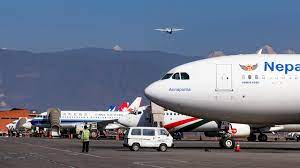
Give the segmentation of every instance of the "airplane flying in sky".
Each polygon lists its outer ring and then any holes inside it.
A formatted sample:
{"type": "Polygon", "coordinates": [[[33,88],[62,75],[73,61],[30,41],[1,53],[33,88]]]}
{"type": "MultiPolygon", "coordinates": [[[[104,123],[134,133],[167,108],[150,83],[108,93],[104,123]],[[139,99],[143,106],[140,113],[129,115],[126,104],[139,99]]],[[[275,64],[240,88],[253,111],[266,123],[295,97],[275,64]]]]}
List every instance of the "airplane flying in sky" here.
{"type": "Polygon", "coordinates": [[[160,29],[162,28],[158,29],[154,29],[154,30],[162,32],[169,34],[171,34],[175,32],[185,30],[183,29],[169,27],[167,28],[160,29]]]}
{"type": "MultiPolygon", "coordinates": [[[[179,111],[184,114],[200,118],[201,117],[218,122],[219,128],[228,128],[229,122],[250,124],[256,126],[271,127],[280,124],[295,124],[300,123],[300,103],[297,101],[300,100],[300,94],[297,92],[300,88],[300,55],[294,54],[259,54],[251,54],[210,58],[189,63],[171,69],[162,79],[151,84],[145,90],[145,95],[153,102],[165,108],[175,111],[179,111]]],[[[231,134],[225,130],[222,141],[230,140],[231,134]]]]}

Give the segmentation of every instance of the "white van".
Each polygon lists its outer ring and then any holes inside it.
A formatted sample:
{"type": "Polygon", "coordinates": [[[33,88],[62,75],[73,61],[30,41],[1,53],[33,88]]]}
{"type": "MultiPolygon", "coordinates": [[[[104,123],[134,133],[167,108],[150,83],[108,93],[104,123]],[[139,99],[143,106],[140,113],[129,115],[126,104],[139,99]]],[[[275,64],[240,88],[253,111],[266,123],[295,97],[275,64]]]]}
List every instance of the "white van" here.
{"type": "Polygon", "coordinates": [[[126,132],[123,146],[129,147],[131,151],[137,151],[142,147],[152,148],[156,148],[159,151],[165,152],[166,151],[168,147],[172,147],[173,145],[173,138],[165,128],[151,127],[130,127],[126,132]]]}

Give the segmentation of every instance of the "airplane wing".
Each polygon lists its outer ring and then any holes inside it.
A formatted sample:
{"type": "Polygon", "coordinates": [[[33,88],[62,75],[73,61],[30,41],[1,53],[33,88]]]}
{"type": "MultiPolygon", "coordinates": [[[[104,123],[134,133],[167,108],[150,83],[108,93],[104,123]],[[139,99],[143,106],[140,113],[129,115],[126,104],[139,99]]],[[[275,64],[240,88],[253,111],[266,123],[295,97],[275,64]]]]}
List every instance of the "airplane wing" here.
{"type": "Polygon", "coordinates": [[[155,30],[164,32],[168,31],[165,29],[153,29],[155,30]]]}
{"type": "Polygon", "coordinates": [[[171,30],[174,31],[180,31],[185,29],[179,29],[175,28],[171,30]]]}

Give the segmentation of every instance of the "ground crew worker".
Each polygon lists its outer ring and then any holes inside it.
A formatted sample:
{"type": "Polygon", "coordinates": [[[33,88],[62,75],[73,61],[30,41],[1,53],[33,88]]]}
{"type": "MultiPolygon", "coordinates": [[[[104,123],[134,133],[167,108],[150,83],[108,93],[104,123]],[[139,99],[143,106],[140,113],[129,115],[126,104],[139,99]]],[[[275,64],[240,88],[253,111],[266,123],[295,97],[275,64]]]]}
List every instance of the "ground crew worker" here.
{"type": "Polygon", "coordinates": [[[89,141],[90,131],[86,128],[88,128],[85,124],[84,129],[82,133],[81,139],[83,144],[82,148],[82,152],[86,151],[87,153],[89,150],[89,141]]]}

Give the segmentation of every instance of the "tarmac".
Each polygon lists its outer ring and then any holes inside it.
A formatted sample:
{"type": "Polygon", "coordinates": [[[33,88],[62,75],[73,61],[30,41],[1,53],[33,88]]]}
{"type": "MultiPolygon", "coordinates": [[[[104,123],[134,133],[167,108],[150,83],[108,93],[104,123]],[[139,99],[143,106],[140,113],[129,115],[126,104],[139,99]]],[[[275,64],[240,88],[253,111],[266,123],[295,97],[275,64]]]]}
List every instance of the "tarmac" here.
{"type": "Polygon", "coordinates": [[[294,166],[292,167],[299,167],[300,163],[299,154],[300,156],[300,142],[241,142],[241,152],[236,152],[233,150],[219,149],[217,141],[175,141],[175,147],[165,152],[158,152],[154,149],[142,149],[137,152],[133,152],[122,146],[122,141],[108,140],[90,141],[90,153],[81,153],[81,144],[80,140],[74,139],[60,139],[30,138],[0,137],[0,168],[25,167],[35,168],[39,167],[74,168],[85,167],[96,168],[94,167],[109,168],[169,168],[174,167],[178,168],[199,167],[240,167],[267,167],[278,168],[294,166]]]}

